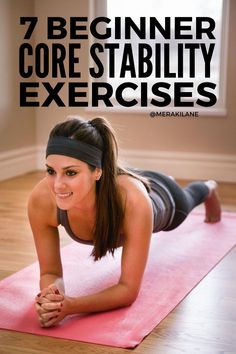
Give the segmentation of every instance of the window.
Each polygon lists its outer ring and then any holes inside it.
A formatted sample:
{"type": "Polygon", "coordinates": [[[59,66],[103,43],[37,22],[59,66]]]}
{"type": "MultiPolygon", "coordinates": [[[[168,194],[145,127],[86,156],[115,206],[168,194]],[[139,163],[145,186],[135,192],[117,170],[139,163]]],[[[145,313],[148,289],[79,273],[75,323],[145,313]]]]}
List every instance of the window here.
{"type": "MultiPolygon", "coordinates": [[[[125,108],[117,100],[115,94],[121,85],[127,82],[131,85],[122,91],[123,100],[129,102],[138,102],[134,105],[129,107],[129,112],[137,109],[141,112],[152,109],[157,110],[194,110],[210,114],[225,114],[225,102],[227,46],[227,20],[228,0],[177,0],[148,0],[142,1],[128,0],[99,0],[94,11],[93,17],[104,16],[111,20],[104,25],[110,28],[111,34],[106,40],[107,48],[99,55],[105,69],[102,77],[93,80],[99,82],[108,82],[112,87],[112,107],[108,108],[117,110],[125,108]],[[216,102],[210,106],[197,104],[199,98],[206,102],[210,101],[209,95],[199,94],[199,84],[210,82],[210,87],[206,87],[205,91],[211,92],[216,98],[216,102]],[[152,103],[157,97],[157,87],[161,83],[165,83],[158,91],[164,92],[163,97],[158,97],[158,102],[163,102],[163,106],[155,107],[152,103]],[[176,89],[183,93],[180,102],[190,102],[177,107],[175,101],[176,89]],[[171,102],[165,105],[165,98],[168,94],[171,102]],[[202,34],[197,36],[196,29],[202,30],[202,34]],[[146,30],[145,39],[140,38],[146,30]],[[185,84],[180,88],[181,82],[185,84]]],[[[101,100],[98,107],[105,108],[106,104],[101,100]]],[[[105,93],[106,89],[101,87],[100,94],[105,93]]],[[[102,41],[104,47],[106,41],[102,41]]]]}

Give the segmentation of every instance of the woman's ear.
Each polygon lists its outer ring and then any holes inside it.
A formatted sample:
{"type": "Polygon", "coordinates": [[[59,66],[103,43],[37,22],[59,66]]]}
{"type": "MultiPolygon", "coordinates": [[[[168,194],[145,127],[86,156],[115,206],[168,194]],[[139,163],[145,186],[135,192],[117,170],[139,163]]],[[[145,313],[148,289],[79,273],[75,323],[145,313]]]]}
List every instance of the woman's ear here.
{"type": "Polygon", "coordinates": [[[96,168],[95,173],[95,179],[98,180],[101,178],[102,174],[102,169],[100,168],[96,168]]]}

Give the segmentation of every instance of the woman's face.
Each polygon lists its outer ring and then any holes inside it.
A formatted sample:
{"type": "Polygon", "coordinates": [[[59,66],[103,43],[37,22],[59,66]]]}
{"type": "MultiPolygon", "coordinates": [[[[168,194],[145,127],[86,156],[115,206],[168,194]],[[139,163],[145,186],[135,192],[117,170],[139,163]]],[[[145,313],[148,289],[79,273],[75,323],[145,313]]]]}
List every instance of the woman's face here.
{"type": "Polygon", "coordinates": [[[80,160],[65,156],[59,155],[49,155],[46,160],[47,176],[47,182],[55,198],[57,206],[61,209],[66,210],[74,208],[89,208],[94,205],[96,189],[96,181],[101,170],[97,168],[92,172],[88,164],[80,160]]]}

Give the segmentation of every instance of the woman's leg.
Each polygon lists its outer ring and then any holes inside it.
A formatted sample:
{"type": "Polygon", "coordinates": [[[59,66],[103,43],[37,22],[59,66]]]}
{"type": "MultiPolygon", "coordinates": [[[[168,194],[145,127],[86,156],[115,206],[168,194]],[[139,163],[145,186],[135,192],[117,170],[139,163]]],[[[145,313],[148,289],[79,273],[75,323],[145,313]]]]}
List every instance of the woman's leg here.
{"type": "Polygon", "coordinates": [[[178,196],[178,199],[176,203],[176,211],[174,216],[173,221],[169,227],[164,231],[169,231],[174,229],[180,225],[194,208],[204,202],[205,210],[205,222],[212,223],[220,221],[221,217],[221,211],[220,202],[218,194],[218,187],[215,181],[209,180],[211,181],[201,182],[203,181],[189,183],[186,187],[182,189],[182,197],[178,196]]]}
{"type": "Polygon", "coordinates": [[[194,208],[203,202],[205,205],[205,210],[206,214],[205,219],[206,222],[216,222],[220,220],[221,216],[221,211],[217,188],[217,183],[214,181],[208,181],[204,182],[200,181],[194,182],[189,183],[185,188],[181,188],[173,179],[158,172],[150,171],[142,171],[142,175],[150,178],[159,181],[164,184],[171,194],[174,200],[175,204],[175,213],[171,225],[167,227],[164,231],[169,231],[174,229],[182,223],[191,211],[194,208]]]}

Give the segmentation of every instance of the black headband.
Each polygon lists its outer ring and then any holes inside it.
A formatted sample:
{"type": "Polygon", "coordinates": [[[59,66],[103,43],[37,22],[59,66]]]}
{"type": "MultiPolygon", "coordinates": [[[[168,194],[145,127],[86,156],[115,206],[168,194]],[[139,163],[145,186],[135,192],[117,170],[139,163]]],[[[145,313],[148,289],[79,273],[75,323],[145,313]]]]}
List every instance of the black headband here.
{"type": "Polygon", "coordinates": [[[100,168],[102,167],[102,151],[94,146],[90,144],[80,141],[66,137],[60,136],[54,136],[49,139],[47,146],[46,153],[46,157],[53,154],[60,155],[68,156],[85,162],[93,166],[100,168]]]}

